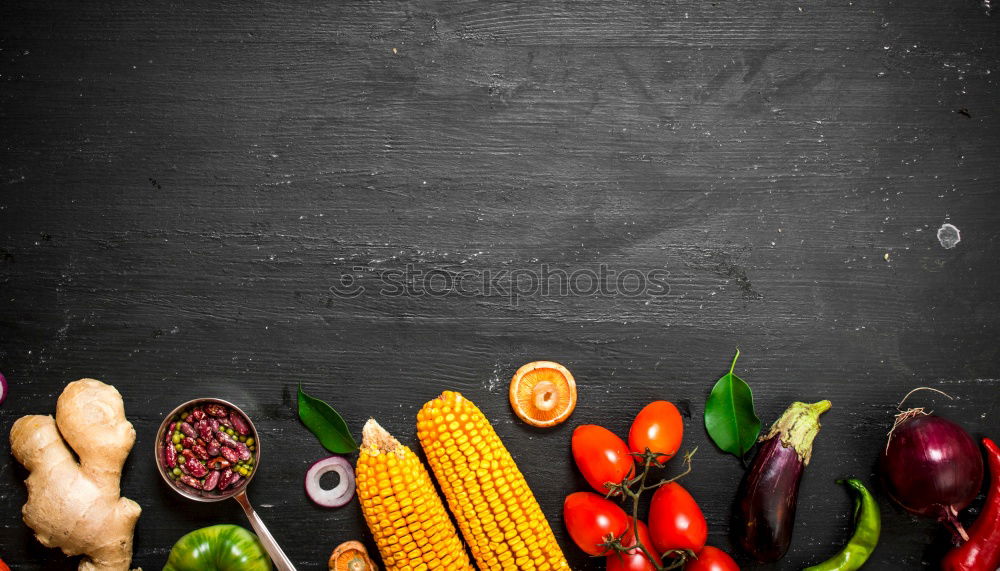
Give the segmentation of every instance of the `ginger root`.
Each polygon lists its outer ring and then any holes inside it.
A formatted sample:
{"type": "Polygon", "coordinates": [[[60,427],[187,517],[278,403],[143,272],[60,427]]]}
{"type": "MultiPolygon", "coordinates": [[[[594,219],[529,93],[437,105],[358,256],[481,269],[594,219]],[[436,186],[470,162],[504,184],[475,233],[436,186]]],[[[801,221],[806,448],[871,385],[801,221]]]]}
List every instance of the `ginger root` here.
{"type": "Polygon", "coordinates": [[[122,467],[135,441],[135,430],[125,417],[122,397],[114,387],[92,379],[83,379],[68,384],[57,401],[55,421],[50,415],[26,415],[14,423],[10,435],[12,453],[31,473],[26,480],[28,499],[22,510],[23,520],[35,533],[37,539],[46,547],[59,547],[68,556],[85,555],[78,566],[80,571],[127,571],[132,557],[133,530],[142,509],[134,501],[121,497],[119,485],[122,467]],[[77,453],[79,464],[67,444],[77,453]]]}

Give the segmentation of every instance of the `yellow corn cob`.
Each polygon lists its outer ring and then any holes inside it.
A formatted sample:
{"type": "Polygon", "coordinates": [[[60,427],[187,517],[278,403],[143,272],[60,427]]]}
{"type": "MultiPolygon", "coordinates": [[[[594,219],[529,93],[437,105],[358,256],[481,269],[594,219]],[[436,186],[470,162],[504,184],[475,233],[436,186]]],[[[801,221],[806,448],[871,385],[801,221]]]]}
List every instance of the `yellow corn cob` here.
{"type": "Polygon", "coordinates": [[[570,569],[568,564],[539,505],[511,456],[482,412],[472,403],[456,392],[446,391],[439,397],[425,404],[418,414],[418,436],[429,463],[481,571],[538,570],[570,569]]]}
{"type": "Polygon", "coordinates": [[[474,570],[467,553],[426,469],[414,453],[407,447],[402,445],[373,419],[369,419],[363,429],[363,439],[356,471],[356,486],[363,514],[377,544],[387,571],[435,571],[474,570]]]}

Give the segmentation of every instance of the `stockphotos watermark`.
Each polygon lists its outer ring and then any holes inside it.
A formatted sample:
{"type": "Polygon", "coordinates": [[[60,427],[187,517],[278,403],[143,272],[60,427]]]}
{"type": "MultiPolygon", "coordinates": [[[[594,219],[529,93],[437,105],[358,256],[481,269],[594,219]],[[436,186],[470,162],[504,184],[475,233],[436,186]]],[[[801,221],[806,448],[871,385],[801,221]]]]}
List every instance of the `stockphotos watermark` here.
{"type": "Polygon", "coordinates": [[[353,298],[366,294],[394,297],[437,297],[456,296],[474,298],[502,298],[516,305],[520,299],[546,297],[597,297],[654,298],[667,296],[671,290],[667,280],[669,272],[664,269],[639,270],[634,268],[619,269],[600,264],[594,268],[578,268],[570,270],[555,268],[543,263],[535,267],[522,267],[511,269],[422,269],[408,263],[404,268],[376,269],[354,265],[352,273],[344,273],[328,290],[336,297],[353,298]]]}

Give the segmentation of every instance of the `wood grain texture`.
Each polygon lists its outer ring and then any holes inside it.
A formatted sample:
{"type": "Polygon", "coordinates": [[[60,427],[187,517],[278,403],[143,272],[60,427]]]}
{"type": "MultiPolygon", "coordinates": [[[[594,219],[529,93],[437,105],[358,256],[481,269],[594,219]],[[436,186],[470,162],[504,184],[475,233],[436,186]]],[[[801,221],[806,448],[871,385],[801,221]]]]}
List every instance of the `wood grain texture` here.
{"type": "MultiPolygon", "coordinates": [[[[729,515],[742,468],[710,445],[701,421],[705,396],[740,346],[739,374],[754,387],[759,415],[769,425],[791,400],[833,400],[802,486],[793,548],[780,563],[744,569],[797,569],[830,556],[850,534],[850,498],[833,480],[849,473],[875,485],[874,464],[900,397],[917,385],[948,390],[955,402],[923,401],[978,435],[997,434],[1000,234],[997,230],[999,23],[978,1],[705,3],[692,1],[390,2],[7,2],[0,5],[0,364],[12,393],[0,409],[0,434],[22,414],[53,412],[55,397],[70,380],[91,375],[118,386],[139,436],[122,488],[145,509],[137,527],[135,565],[158,569],[176,538],[197,526],[245,522],[237,504],[196,505],[171,494],[154,473],[152,441],[161,416],[181,400],[212,394],[245,406],[261,430],[265,459],[249,495],[299,568],[319,568],[336,543],[369,537],[356,506],[330,511],[311,506],[302,491],[301,476],[324,451],[298,422],[292,407],[295,383],[333,402],[354,428],[372,415],[407,444],[415,444],[414,414],[443,389],[461,390],[487,413],[526,474],[575,569],[604,569],[571,546],[560,519],[561,499],[584,486],[568,455],[569,435],[578,423],[599,423],[623,435],[633,415],[651,398],[673,399],[688,413],[686,445],[700,447],[687,486],[705,508],[712,544],[731,550],[729,515]],[[456,296],[390,297],[374,293],[379,270],[506,271],[543,265],[567,271],[600,266],[669,271],[669,296],[456,296]],[[517,366],[539,358],[567,364],[580,384],[579,406],[566,426],[536,431],[515,420],[503,391],[517,366]],[[347,273],[370,289],[353,299],[337,298],[330,290],[347,273]],[[962,243],[945,251],[934,234],[946,220],[961,228],[962,243]]],[[[73,563],[38,545],[19,518],[25,474],[0,438],[0,556],[19,569],[71,569],[73,563]]],[[[866,570],[935,568],[948,540],[933,522],[912,520],[880,497],[885,537],[866,570]]]]}

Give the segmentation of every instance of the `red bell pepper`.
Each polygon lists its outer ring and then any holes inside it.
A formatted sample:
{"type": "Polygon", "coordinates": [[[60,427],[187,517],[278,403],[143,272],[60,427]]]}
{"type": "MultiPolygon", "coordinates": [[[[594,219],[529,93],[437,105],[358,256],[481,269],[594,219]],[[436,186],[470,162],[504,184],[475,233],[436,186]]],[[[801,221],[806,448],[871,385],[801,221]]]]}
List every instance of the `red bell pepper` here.
{"type": "Polygon", "coordinates": [[[950,551],[942,562],[942,571],[996,571],[1000,566],[1000,449],[990,438],[984,438],[982,442],[986,450],[990,476],[989,490],[983,511],[969,530],[969,540],[962,545],[950,551]]]}

